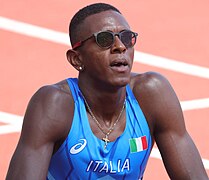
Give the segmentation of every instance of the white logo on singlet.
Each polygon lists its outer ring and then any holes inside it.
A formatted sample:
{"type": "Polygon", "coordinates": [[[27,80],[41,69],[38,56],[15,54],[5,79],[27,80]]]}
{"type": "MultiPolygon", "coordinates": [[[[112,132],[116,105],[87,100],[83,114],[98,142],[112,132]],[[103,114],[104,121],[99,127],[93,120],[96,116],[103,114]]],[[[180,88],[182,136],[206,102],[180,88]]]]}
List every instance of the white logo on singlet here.
{"type": "Polygon", "coordinates": [[[86,139],[82,139],[78,140],[83,142],[80,142],[71,147],[70,152],[72,154],[77,154],[82,151],[85,147],[87,143],[86,139]]]}

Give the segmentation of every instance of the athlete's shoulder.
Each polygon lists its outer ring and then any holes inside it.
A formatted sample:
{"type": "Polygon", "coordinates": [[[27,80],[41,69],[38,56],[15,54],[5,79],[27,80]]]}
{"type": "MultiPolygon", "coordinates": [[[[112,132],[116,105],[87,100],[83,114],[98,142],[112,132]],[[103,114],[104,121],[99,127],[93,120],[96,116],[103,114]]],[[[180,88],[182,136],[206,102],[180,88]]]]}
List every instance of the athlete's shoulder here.
{"type": "Polygon", "coordinates": [[[52,84],[41,86],[43,87],[40,87],[36,93],[45,93],[43,94],[47,93],[45,94],[49,93],[51,94],[52,93],[60,93],[60,95],[65,94],[70,94],[70,90],[67,83],[67,80],[62,80],[62,81],[52,84]]]}
{"type": "Polygon", "coordinates": [[[73,118],[74,108],[74,103],[69,89],[65,80],[58,83],[50,85],[46,85],[40,88],[32,97],[28,105],[25,116],[24,121],[29,123],[30,124],[40,124],[45,130],[48,134],[57,134],[57,137],[61,137],[65,136],[68,132],[73,118]],[[50,133],[50,129],[52,129],[53,133],[50,133]],[[56,131],[57,133],[54,132],[56,131]]]}
{"type": "Polygon", "coordinates": [[[68,116],[69,113],[73,112],[74,108],[74,104],[71,92],[66,81],[67,80],[64,80],[54,84],[48,85],[43,86],[39,89],[37,91],[33,96],[30,101],[29,105],[32,104],[35,108],[37,104],[39,108],[40,106],[44,112],[49,115],[53,117],[53,116],[56,117],[59,115],[63,117],[58,117],[61,119],[65,119],[62,115],[68,116]]]}
{"type": "Polygon", "coordinates": [[[165,86],[169,85],[170,84],[166,78],[162,75],[160,73],[154,72],[145,72],[140,74],[132,73],[130,85],[133,90],[136,91],[140,90],[141,94],[143,92],[147,92],[147,90],[150,94],[150,91],[157,91],[165,86]]]}
{"type": "Polygon", "coordinates": [[[159,108],[159,105],[166,104],[171,104],[171,101],[173,101],[173,98],[170,98],[176,95],[168,80],[162,75],[158,73],[154,72],[145,72],[147,73],[137,74],[132,74],[131,82],[130,85],[132,89],[133,93],[140,105],[145,115],[151,131],[153,135],[154,129],[154,123],[157,118],[157,116],[162,116],[163,110],[159,108]]]}
{"type": "Polygon", "coordinates": [[[145,72],[147,73],[139,74],[132,74],[130,85],[134,94],[138,100],[142,98],[144,98],[143,102],[144,101],[157,101],[162,98],[165,98],[165,96],[171,94],[175,94],[175,93],[170,83],[167,79],[167,78],[160,74],[156,72],[145,72]]]}
{"type": "MultiPolygon", "coordinates": [[[[66,99],[71,101],[72,97],[71,92],[67,84],[66,80],[64,80],[57,83],[49,85],[45,85],[39,88],[32,97],[31,99],[33,102],[33,100],[41,102],[43,102],[47,103],[49,100],[50,104],[55,101],[57,105],[57,103],[65,101],[66,99]]],[[[47,105],[46,103],[45,105],[47,105]]]]}

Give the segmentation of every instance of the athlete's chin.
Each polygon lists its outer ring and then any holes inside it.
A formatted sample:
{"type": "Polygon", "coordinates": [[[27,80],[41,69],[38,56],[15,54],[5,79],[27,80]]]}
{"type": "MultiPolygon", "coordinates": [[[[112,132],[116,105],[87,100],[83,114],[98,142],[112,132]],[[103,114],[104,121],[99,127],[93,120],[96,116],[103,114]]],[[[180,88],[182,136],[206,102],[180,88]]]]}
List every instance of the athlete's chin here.
{"type": "Polygon", "coordinates": [[[113,83],[114,85],[119,87],[123,87],[130,83],[131,77],[129,76],[127,77],[119,77],[115,79],[114,79],[113,83]]]}

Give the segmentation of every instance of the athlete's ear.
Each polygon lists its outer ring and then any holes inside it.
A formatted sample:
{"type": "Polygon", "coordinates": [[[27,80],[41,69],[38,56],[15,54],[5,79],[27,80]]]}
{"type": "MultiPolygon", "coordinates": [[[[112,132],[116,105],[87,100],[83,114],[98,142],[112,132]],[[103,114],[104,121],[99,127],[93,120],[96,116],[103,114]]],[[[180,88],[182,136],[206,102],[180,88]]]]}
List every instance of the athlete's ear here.
{"type": "Polygon", "coordinates": [[[79,71],[83,71],[84,69],[84,64],[83,66],[81,59],[80,61],[79,54],[80,56],[79,52],[72,49],[69,49],[66,53],[67,59],[70,64],[77,70],[79,71]]]}

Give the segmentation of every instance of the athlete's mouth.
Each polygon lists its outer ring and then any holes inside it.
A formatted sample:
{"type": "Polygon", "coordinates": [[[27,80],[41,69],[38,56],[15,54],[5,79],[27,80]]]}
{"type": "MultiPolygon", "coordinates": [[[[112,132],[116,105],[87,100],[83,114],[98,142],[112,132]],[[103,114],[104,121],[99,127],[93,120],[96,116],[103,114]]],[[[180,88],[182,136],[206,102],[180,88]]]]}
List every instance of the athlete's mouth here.
{"type": "Polygon", "coordinates": [[[123,66],[127,66],[129,64],[126,62],[114,62],[110,64],[111,67],[115,67],[114,66],[118,67],[123,66]]]}

